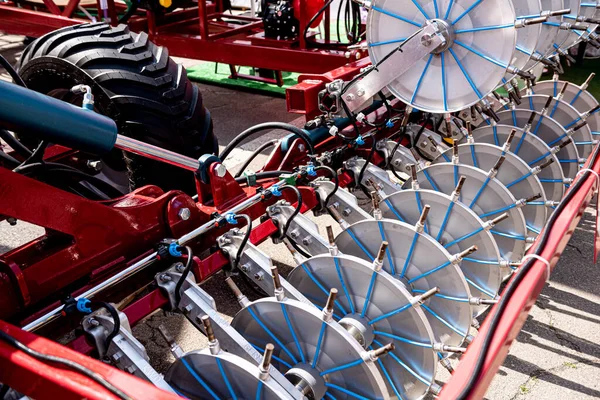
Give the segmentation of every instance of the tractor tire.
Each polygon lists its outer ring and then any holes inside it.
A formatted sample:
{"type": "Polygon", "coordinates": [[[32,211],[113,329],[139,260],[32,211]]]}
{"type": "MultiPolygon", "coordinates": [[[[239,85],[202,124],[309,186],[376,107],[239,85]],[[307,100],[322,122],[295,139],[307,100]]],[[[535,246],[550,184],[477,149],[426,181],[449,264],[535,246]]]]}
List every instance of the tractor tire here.
{"type": "MultiPolygon", "coordinates": [[[[169,57],[167,49],[156,45],[149,41],[146,32],[132,33],[125,24],[114,27],[104,23],[91,23],[62,28],[37,39],[25,49],[17,67],[26,85],[31,89],[76,104],[81,104],[81,96],[74,95],[68,90],[78,84],[90,85],[95,98],[95,111],[112,118],[116,122],[120,134],[197,159],[204,154],[218,154],[218,145],[209,111],[203,106],[202,97],[197,87],[190,82],[184,68],[169,57]]],[[[170,165],[132,154],[116,150],[103,160],[112,168],[128,172],[130,190],[149,184],[157,185],[166,191],[176,189],[194,193],[196,189],[193,173],[170,165]]]]}

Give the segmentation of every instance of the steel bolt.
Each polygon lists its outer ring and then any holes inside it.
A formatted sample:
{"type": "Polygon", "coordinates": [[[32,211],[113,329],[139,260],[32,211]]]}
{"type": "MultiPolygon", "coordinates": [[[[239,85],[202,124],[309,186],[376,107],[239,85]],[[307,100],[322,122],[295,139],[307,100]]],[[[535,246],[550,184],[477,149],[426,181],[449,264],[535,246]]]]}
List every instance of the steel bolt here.
{"type": "Polygon", "coordinates": [[[254,279],[258,281],[260,281],[264,280],[264,273],[261,271],[257,272],[254,276],[254,279]]]}
{"type": "Polygon", "coordinates": [[[227,172],[227,168],[222,164],[218,164],[215,168],[215,172],[217,176],[221,178],[225,176],[227,172]]]}
{"type": "Polygon", "coordinates": [[[241,265],[240,269],[244,272],[248,272],[250,269],[250,264],[248,263],[241,265]]]}
{"type": "Polygon", "coordinates": [[[356,95],[359,97],[363,97],[365,94],[365,90],[362,88],[361,88],[357,90],[356,95]]]}
{"type": "Polygon", "coordinates": [[[89,160],[87,162],[88,169],[89,168],[97,172],[99,172],[102,170],[103,166],[102,162],[98,160],[95,161],[89,160]]]}
{"type": "Polygon", "coordinates": [[[190,314],[193,309],[193,305],[191,304],[187,304],[189,305],[185,306],[183,310],[184,314],[190,314]]]}
{"type": "Polygon", "coordinates": [[[312,242],[312,238],[308,236],[302,239],[302,243],[306,246],[310,245],[312,242]]]}
{"type": "Polygon", "coordinates": [[[421,36],[421,43],[424,47],[428,47],[431,45],[432,41],[432,36],[429,34],[425,34],[421,36]]]}
{"type": "Polygon", "coordinates": [[[295,229],[291,231],[289,235],[290,235],[290,237],[294,239],[298,237],[300,233],[299,232],[297,229],[295,229]]]}
{"type": "Polygon", "coordinates": [[[97,319],[91,318],[88,321],[88,323],[92,326],[96,327],[100,325],[99,321],[95,320],[97,319]]]}
{"type": "Polygon", "coordinates": [[[13,217],[9,217],[5,220],[10,224],[8,225],[15,226],[17,223],[17,219],[13,217]]]}
{"type": "Polygon", "coordinates": [[[353,94],[349,94],[346,96],[346,100],[349,102],[353,102],[355,100],[355,96],[353,94]]]}
{"type": "Polygon", "coordinates": [[[175,267],[177,271],[177,272],[182,273],[185,269],[185,267],[183,263],[177,263],[175,267]]]}
{"type": "Polygon", "coordinates": [[[134,365],[131,365],[127,367],[126,366],[125,371],[131,374],[133,374],[137,369],[138,368],[134,365]]]}
{"type": "Polygon", "coordinates": [[[191,212],[189,208],[183,208],[178,212],[178,216],[181,220],[186,221],[191,217],[191,212]]]}
{"type": "Polygon", "coordinates": [[[122,352],[118,351],[112,355],[112,360],[115,362],[117,362],[122,358],[123,354],[122,352]]]}
{"type": "Polygon", "coordinates": [[[342,211],[342,215],[346,217],[348,217],[352,212],[352,210],[348,207],[347,207],[342,211]]]}
{"type": "Polygon", "coordinates": [[[301,143],[301,144],[298,145],[298,149],[300,152],[304,152],[306,150],[306,146],[305,145],[301,143]]]}
{"type": "Polygon", "coordinates": [[[161,274],[159,278],[161,280],[159,281],[166,282],[171,281],[171,277],[167,274],[161,274]]]}

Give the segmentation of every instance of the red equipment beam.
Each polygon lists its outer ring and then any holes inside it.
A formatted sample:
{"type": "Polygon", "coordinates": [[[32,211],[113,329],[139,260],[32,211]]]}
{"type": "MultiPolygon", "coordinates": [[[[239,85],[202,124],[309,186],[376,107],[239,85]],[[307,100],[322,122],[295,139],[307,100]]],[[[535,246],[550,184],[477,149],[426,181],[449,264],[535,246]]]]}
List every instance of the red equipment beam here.
{"type": "MultiPolygon", "coordinates": [[[[0,340],[0,381],[8,384],[17,391],[33,398],[51,398],[65,400],[87,399],[102,400],[112,400],[118,398],[103,387],[91,379],[75,371],[62,367],[57,364],[42,362],[16,349],[0,340]]],[[[73,361],[100,375],[125,393],[136,399],[142,399],[181,400],[178,396],[164,391],[143,380],[72,350],[52,341],[21,330],[0,320],[0,330],[8,334],[27,346],[39,352],[68,359],[73,361]]]]}
{"type": "Polygon", "coordinates": [[[75,25],[87,22],[87,21],[75,18],[70,18],[59,15],[24,9],[13,6],[5,5],[0,5],[0,30],[10,33],[18,34],[27,36],[38,37],[55,30],[63,27],[75,25]]]}
{"type": "MultiPolygon", "coordinates": [[[[485,357],[483,369],[476,383],[471,392],[470,399],[479,399],[483,398],[487,389],[506,357],[513,342],[522,328],[532,307],[542,290],[548,278],[546,264],[536,259],[533,265],[521,282],[517,290],[510,299],[497,328],[494,332],[489,350],[485,357]]],[[[557,218],[556,222],[549,234],[547,243],[541,254],[542,258],[549,261],[553,270],[566,247],[586,208],[589,204],[597,188],[597,180],[591,173],[582,186],[569,202],[557,218]]],[[[483,323],[475,340],[468,348],[449,382],[445,384],[439,398],[450,400],[456,399],[472,375],[486,335],[488,331],[491,318],[497,310],[497,304],[492,309],[483,323]]],[[[595,164],[591,166],[589,158],[585,168],[592,168],[595,172],[600,172],[600,159],[596,160],[595,164]]],[[[540,240],[542,234],[537,237],[540,240]]]]}

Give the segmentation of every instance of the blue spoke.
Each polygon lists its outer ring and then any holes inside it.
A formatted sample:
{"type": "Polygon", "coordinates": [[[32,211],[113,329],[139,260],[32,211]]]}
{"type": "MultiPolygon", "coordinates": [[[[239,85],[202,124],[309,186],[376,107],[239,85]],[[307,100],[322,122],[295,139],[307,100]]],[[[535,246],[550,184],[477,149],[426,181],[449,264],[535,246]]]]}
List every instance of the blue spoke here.
{"type": "Polygon", "coordinates": [[[351,229],[347,229],[348,234],[351,236],[351,237],[357,244],[365,254],[370,260],[370,261],[374,261],[376,259],[375,258],[364,245],[360,242],[351,229]]]}
{"type": "MultiPolygon", "coordinates": [[[[441,191],[437,185],[430,176],[427,170],[423,170],[422,172],[423,172],[426,178],[431,185],[434,190],[438,192],[442,192],[441,191]]],[[[421,213],[421,210],[420,211],[421,213]]]]}
{"type": "Polygon", "coordinates": [[[551,147],[560,141],[568,136],[567,134],[563,134],[558,138],[549,143],[548,144],[549,147],[551,147]]]}
{"type": "Polygon", "coordinates": [[[414,236],[407,255],[403,269],[400,275],[400,279],[404,277],[408,267],[412,258],[413,253],[416,246],[416,243],[418,239],[419,233],[415,232],[414,236]]]}
{"type": "Polygon", "coordinates": [[[401,43],[406,41],[406,38],[399,38],[401,39],[397,39],[384,41],[379,42],[371,43],[367,46],[371,47],[375,47],[384,45],[401,43]]]}
{"type": "Polygon", "coordinates": [[[337,385],[330,383],[325,382],[325,386],[328,388],[334,389],[339,391],[351,397],[361,400],[371,400],[368,398],[360,395],[356,393],[337,385]]]}
{"type": "Polygon", "coordinates": [[[196,372],[189,364],[185,358],[186,357],[181,357],[182,362],[188,371],[201,385],[211,396],[212,398],[216,400],[220,400],[220,398],[214,391],[196,372]]]}
{"type": "Polygon", "coordinates": [[[494,141],[496,146],[499,146],[499,140],[497,132],[497,125],[493,125],[493,131],[494,141]]]}
{"type": "Polygon", "coordinates": [[[416,281],[428,276],[445,268],[452,264],[451,261],[448,261],[433,269],[419,275],[409,280],[408,283],[411,284],[416,281]]]}
{"type": "Polygon", "coordinates": [[[323,321],[321,327],[318,339],[314,357],[312,363],[312,369],[316,368],[316,367],[320,353],[322,343],[326,326],[327,325],[325,321],[323,321]]]}
{"type": "Polygon", "coordinates": [[[420,306],[423,308],[437,319],[443,324],[453,331],[459,335],[464,336],[466,336],[466,333],[462,332],[457,328],[440,316],[436,313],[430,308],[424,304],[420,306]]]}
{"type": "Polygon", "coordinates": [[[377,11],[381,13],[397,19],[415,26],[421,28],[421,25],[409,19],[399,15],[386,10],[379,8],[381,7],[374,6],[373,5],[372,10],[377,11]]]}
{"type": "Polygon", "coordinates": [[[527,226],[526,224],[527,229],[528,229],[533,232],[539,235],[541,232],[542,231],[528,224],[527,226]]]}
{"type": "MultiPolygon", "coordinates": [[[[438,297],[447,300],[461,302],[469,302],[469,298],[462,298],[444,295],[445,294],[443,294],[438,293],[433,296],[438,297]]],[[[427,292],[424,290],[414,289],[413,292],[422,294],[427,292]]]]}
{"type": "Polygon", "coordinates": [[[545,183],[563,183],[563,180],[561,179],[540,179],[540,182],[545,183]]]}
{"type": "Polygon", "coordinates": [[[454,2],[454,0],[450,0],[450,1],[447,8],[444,18],[445,19],[447,20],[451,12],[454,2]]]}
{"type": "Polygon", "coordinates": [[[444,232],[450,216],[453,209],[455,203],[452,200],[448,206],[441,226],[439,231],[436,237],[436,241],[438,241],[439,242],[444,232]]]}
{"type": "Polygon", "coordinates": [[[455,34],[467,33],[483,31],[487,31],[494,30],[510,28],[514,27],[514,24],[507,24],[503,25],[497,25],[481,27],[477,27],[465,29],[455,30],[455,34]]]}
{"type": "Polygon", "coordinates": [[[252,317],[259,325],[280,347],[290,358],[294,364],[298,364],[298,360],[294,356],[285,346],[261,320],[258,317],[250,307],[247,307],[248,310],[252,317]]]}
{"type": "MultiPolygon", "coordinates": [[[[559,102],[556,100],[554,100],[555,103],[553,108],[550,114],[550,118],[553,118],[558,106],[559,102]]],[[[530,100],[531,102],[531,98],[530,96],[530,100]]]]}
{"type": "Polygon", "coordinates": [[[216,361],[221,375],[227,388],[232,399],[237,400],[237,397],[225,372],[220,359],[216,357],[216,361]]]}
{"type": "Polygon", "coordinates": [[[466,15],[472,10],[480,4],[483,0],[477,0],[469,7],[458,17],[453,21],[452,20],[451,25],[455,25],[458,22],[466,15]]]}
{"type": "Polygon", "coordinates": [[[508,189],[509,188],[525,180],[534,174],[530,171],[528,173],[505,185],[508,189]]]}
{"type": "Polygon", "coordinates": [[[489,176],[488,176],[477,193],[475,197],[470,204],[469,207],[469,208],[473,209],[472,208],[476,203],[483,192],[489,183],[491,179],[489,176]]]}
{"type": "Polygon", "coordinates": [[[530,51],[518,45],[516,45],[516,49],[521,52],[527,55],[531,56],[533,53],[530,51]]]}
{"type": "Polygon", "coordinates": [[[375,330],[372,334],[378,335],[396,340],[405,343],[413,345],[420,347],[428,348],[432,348],[432,344],[430,343],[425,343],[419,342],[392,334],[390,333],[375,330]]]}
{"type": "Polygon", "coordinates": [[[471,262],[479,264],[488,265],[495,265],[495,266],[499,265],[498,262],[498,260],[483,260],[466,257],[462,259],[464,260],[463,261],[471,262]]]}
{"type": "Polygon", "coordinates": [[[524,130],[520,139],[514,152],[515,155],[518,155],[519,151],[520,151],[525,139],[526,135],[528,134],[528,130],[524,130]]]}
{"type": "Polygon", "coordinates": [[[338,400],[335,397],[328,392],[325,393],[325,397],[327,397],[329,399],[334,400],[338,400]]]}
{"type": "Polygon", "coordinates": [[[291,323],[285,304],[281,303],[281,307],[286,323],[295,343],[296,346],[303,364],[307,362],[305,358],[304,353],[301,347],[295,331],[291,323]]]}
{"type": "MultiPolygon", "coordinates": [[[[377,362],[385,377],[394,392],[396,396],[399,400],[403,400],[402,396],[398,390],[391,377],[380,358],[379,359],[378,357],[377,362]]],[[[372,349],[372,346],[369,347],[372,349]]]]}
{"type": "MultiPolygon", "coordinates": [[[[386,249],[386,253],[392,276],[393,275],[397,274],[396,273],[395,265],[392,258],[391,253],[389,245],[386,249]]],[[[385,235],[385,231],[384,231],[382,222],[378,220],[378,224],[382,241],[383,242],[387,240],[385,235]]]]}
{"type": "Polygon", "coordinates": [[[539,119],[533,132],[534,135],[537,135],[537,133],[545,116],[544,114],[541,114],[539,119]]]}
{"type": "Polygon", "coordinates": [[[495,59],[490,57],[471,47],[455,39],[454,43],[457,44],[462,47],[473,53],[486,60],[502,68],[507,68],[507,65],[495,59]]]}
{"type": "Polygon", "coordinates": [[[326,370],[320,373],[320,376],[324,376],[333,373],[341,371],[360,365],[366,361],[361,358],[352,362],[326,370]]]}
{"type": "Polygon", "coordinates": [[[580,88],[572,100],[571,99],[570,105],[573,105],[577,100],[580,96],[583,91],[581,88],[580,88]]]}
{"type": "Polygon", "coordinates": [[[531,166],[535,165],[538,162],[544,159],[548,156],[551,155],[551,152],[548,152],[534,160],[527,165],[531,166]]]}
{"type": "Polygon", "coordinates": [[[446,162],[450,162],[451,160],[446,154],[445,152],[441,154],[444,159],[446,162]]]}
{"type": "Polygon", "coordinates": [[[471,144],[470,147],[471,151],[471,155],[473,163],[475,168],[479,168],[478,163],[475,152],[475,148],[474,145],[471,144]]]}
{"type": "Polygon", "coordinates": [[[391,203],[388,199],[385,199],[384,202],[389,208],[395,216],[396,218],[402,222],[405,222],[405,220],[391,203]]]}
{"type": "MultiPolygon", "coordinates": [[[[420,214],[424,213],[423,212],[423,208],[420,193],[419,191],[415,191],[415,195],[418,208],[420,214]]],[[[423,224],[425,233],[429,233],[428,230],[427,220],[425,220],[423,224]]]]}
{"type": "MultiPolygon", "coordinates": [[[[431,19],[429,16],[419,3],[415,0],[411,0],[413,3],[418,9],[425,18],[426,19],[428,20],[431,19]]],[[[435,13],[437,14],[437,12],[435,13]]],[[[437,19],[437,15],[436,16],[437,19]]]]}
{"type": "Polygon", "coordinates": [[[449,48],[448,50],[461,70],[466,79],[475,93],[480,99],[483,97],[472,80],[470,76],[465,69],[452,49],[453,48],[449,48]]]}
{"type": "Polygon", "coordinates": [[[471,285],[476,288],[480,291],[485,294],[492,299],[495,298],[495,294],[488,290],[477,284],[471,280],[467,278],[466,277],[466,281],[471,285]]]}
{"type": "Polygon", "coordinates": [[[454,245],[459,243],[479,233],[485,229],[481,227],[473,231],[443,246],[447,249],[454,245]]]}
{"type": "MultiPolygon", "coordinates": [[[[307,268],[305,264],[302,264],[301,266],[307,275],[311,280],[322,292],[325,296],[329,296],[329,290],[326,289],[313,275],[311,271],[307,268]]],[[[348,314],[347,313],[346,311],[339,301],[340,300],[336,300],[334,304],[341,310],[344,315],[348,314]]]]}
{"type": "Polygon", "coordinates": [[[342,273],[340,264],[339,259],[338,257],[334,257],[334,262],[337,274],[340,281],[341,286],[347,300],[348,301],[351,313],[354,314],[355,312],[354,304],[348,290],[342,273]]]}
{"type": "Polygon", "coordinates": [[[446,81],[445,52],[440,52],[441,70],[442,92],[443,98],[444,110],[446,111],[448,110],[447,99],[446,81]]]}
{"type": "Polygon", "coordinates": [[[501,213],[512,209],[516,207],[518,205],[516,204],[511,204],[511,205],[495,210],[479,215],[479,218],[483,219],[491,216],[496,215],[501,213]]]}
{"type": "Polygon", "coordinates": [[[376,318],[375,318],[368,322],[369,325],[372,325],[380,321],[388,318],[398,314],[412,307],[412,304],[408,303],[403,306],[397,309],[382,315],[376,318]]]}
{"type": "MultiPolygon", "coordinates": [[[[413,370],[405,363],[395,354],[395,353],[391,352],[386,355],[390,357],[393,359],[407,371],[416,378],[420,381],[429,386],[431,383],[431,381],[426,379],[422,377],[413,370]]],[[[374,338],[373,343],[374,343],[381,347],[385,346],[380,342],[374,338]]]]}
{"type": "MultiPolygon", "coordinates": [[[[272,358],[279,363],[290,369],[292,368],[292,365],[288,363],[280,358],[274,355],[272,355],[272,358]]],[[[251,343],[250,343],[252,347],[260,353],[263,354],[264,352],[264,350],[260,347],[251,343]]]]}
{"type": "Polygon", "coordinates": [[[579,117],[577,118],[570,123],[563,127],[566,129],[569,129],[570,128],[580,121],[581,121],[581,117],[579,117]]]}
{"type": "Polygon", "coordinates": [[[255,400],[261,400],[262,396],[263,381],[261,380],[260,379],[257,386],[256,397],[255,395],[255,400]]]}
{"type": "Polygon", "coordinates": [[[410,101],[410,103],[414,103],[415,98],[417,95],[422,83],[433,57],[433,53],[432,55],[431,53],[427,61],[424,69],[418,81],[410,101]]]}
{"type": "Polygon", "coordinates": [[[490,231],[490,232],[495,235],[507,238],[521,241],[525,241],[526,239],[525,237],[518,235],[511,234],[497,231],[493,230],[490,231]]]}
{"type": "Polygon", "coordinates": [[[368,308],[370,301],[372,295],[373,289],[377,275],[378,274],[375,270],[372,274],[369,285],[367,293],[361,314],[361,317],[364,317],[368,308]]]}

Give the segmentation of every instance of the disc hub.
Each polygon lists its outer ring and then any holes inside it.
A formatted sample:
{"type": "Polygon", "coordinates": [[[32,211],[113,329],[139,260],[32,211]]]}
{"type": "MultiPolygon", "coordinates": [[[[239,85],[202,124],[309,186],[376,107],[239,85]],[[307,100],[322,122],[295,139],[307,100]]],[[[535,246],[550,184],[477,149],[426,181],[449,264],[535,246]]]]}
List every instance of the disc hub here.
{"type": "Polygon", "coordinates": [[[341,325],[358,341],[363,348],[368,348],[372,343],[374,339],[373,327],[368,324],[368,319],[360,316],[361,315],[356,313],[354,314],[350,314],[340,320],[339,323],[341,325]]]}
{"type": "MultiPolygon", "coordinates": [[[[444,42],[437,47],[430,52],[434,54],[439,54],[451,47],[454,43],[455,36],[454,29],[450,23],[445,20],[441,19],[432,19],[427,21],[427,24],[431,24],[435,25],[438,31],[438,35],[443,36],[444,42]]],[[[426,34],[421,37],[421,43],[426,47],[431,44],[431,36],[426,34]]]]}
{"type": "Polygon", "coordinates": [[[320,376],[319,372],[308,364],[297,364],[285,373],[286,378],[307,398],[310,400],[321,399],[325,396],[327,389],[325,385],[325,379],[320,376]]]}

